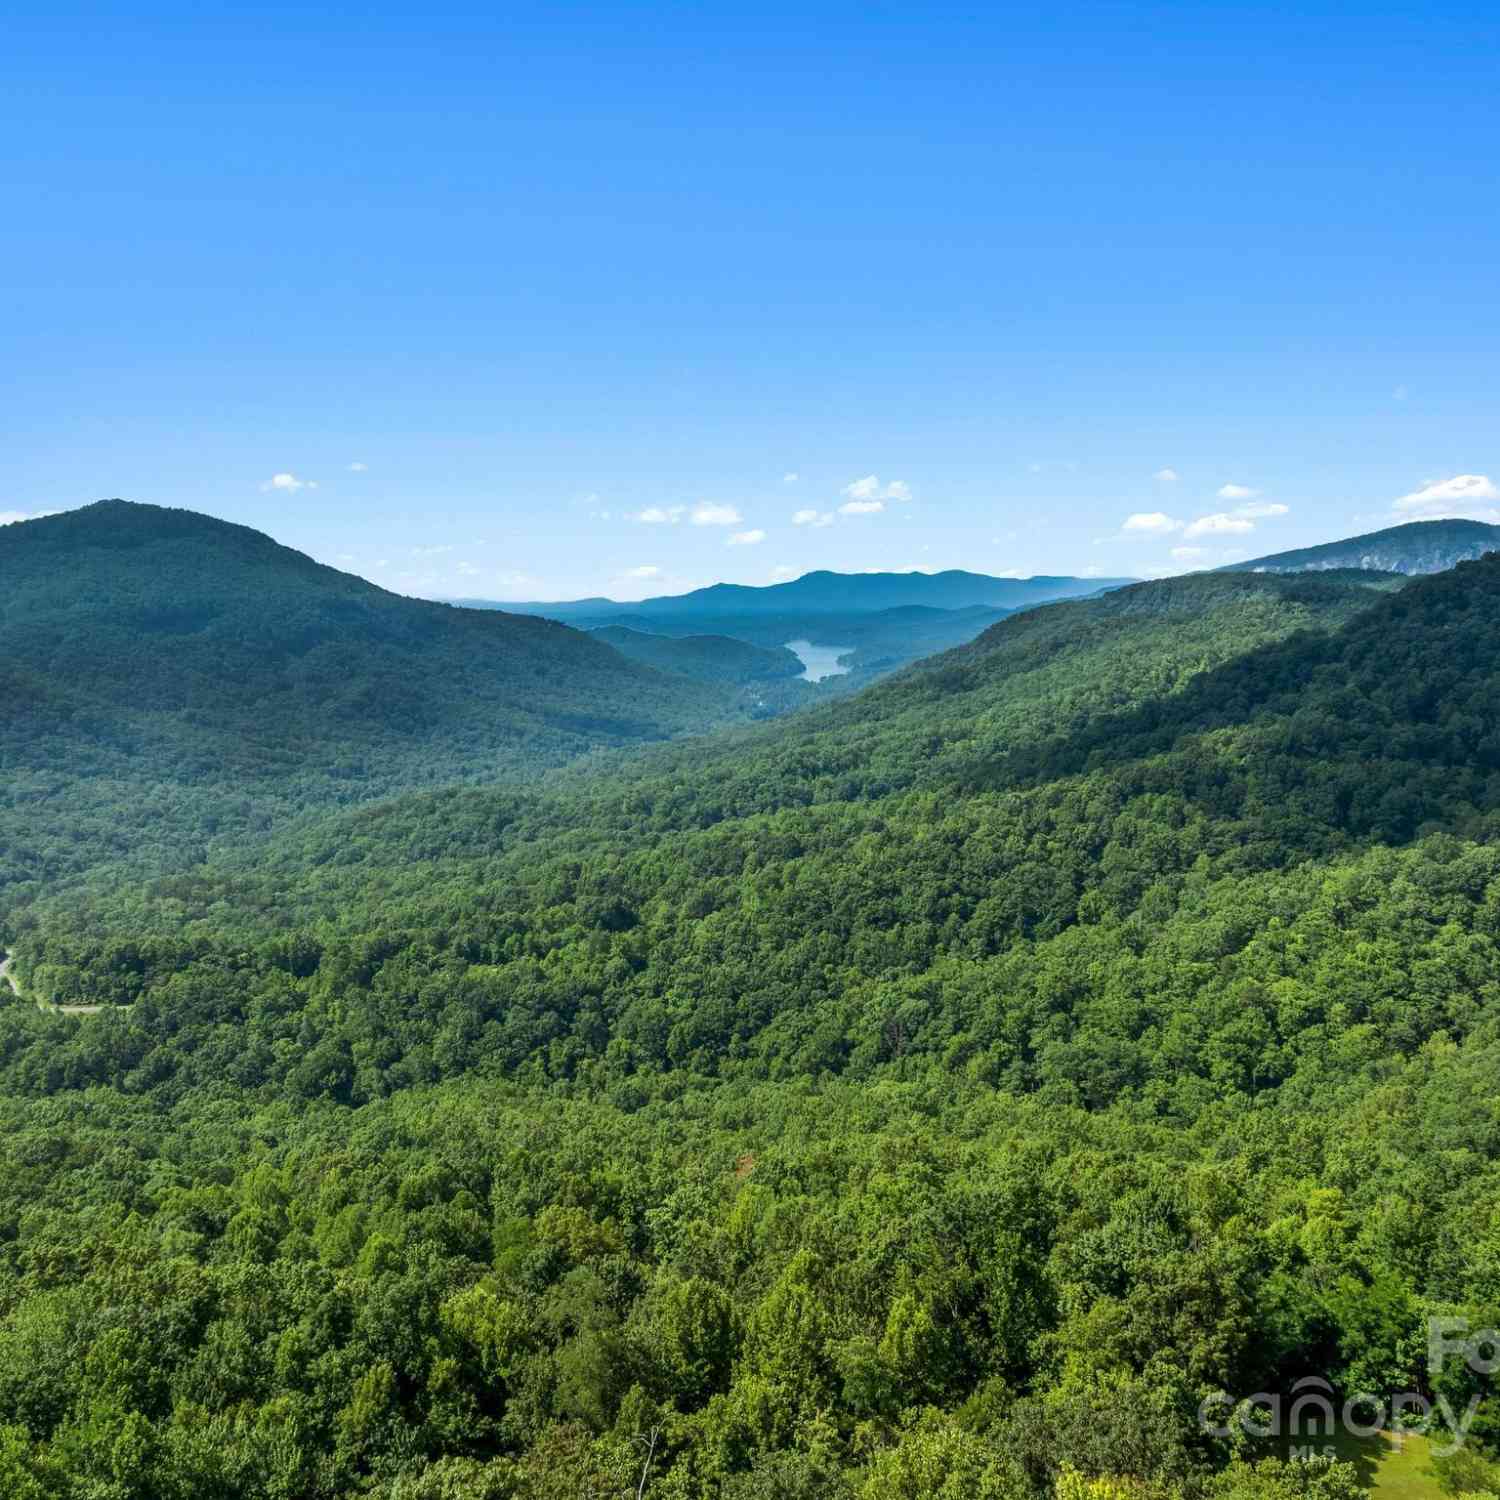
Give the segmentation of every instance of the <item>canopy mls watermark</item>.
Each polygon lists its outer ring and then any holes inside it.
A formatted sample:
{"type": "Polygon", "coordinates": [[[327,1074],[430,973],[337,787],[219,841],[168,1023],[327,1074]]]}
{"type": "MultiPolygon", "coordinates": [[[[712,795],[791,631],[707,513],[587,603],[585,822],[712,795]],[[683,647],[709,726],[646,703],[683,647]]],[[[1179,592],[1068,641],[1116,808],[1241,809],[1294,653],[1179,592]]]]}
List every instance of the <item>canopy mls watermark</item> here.
{"type": "MultiPolygon", "coordinates": [[[[1352,1394],[1336,1407],[1334,1387],[1321,1376],[1306,1376],[1296,1382],[1289,1394],[1262,1391],[1237,1399],[1223,1391],[1212,1393],[1199,1404],[1199,1428],[1207,1435],[1229,1440],[1237,1431],[1252,1439],[1331,1437],[1337,1430],[1359,1437],[1373,1437],[1390,1428],[1417,1430],[1432,1437],[1432,1453],[1439,1457],[1448,1457],[1463,1447],[1482,1397],[1475,1393],[1460,1413],[1445,1394],[1434,1398],[1414,1389],[1383,1396],[1365,1392],[1352,1394]],[[1433,1437],[1434,1413],[1448,1439],[1433,1437]]],[[[1488,1375],[1500,1369],[1500,1330],[1472,1330],[1468,1319],[1458,1315],[1428,1319],[1427,1364],[1429,1387],[1433,1386],[1453,1359],[1458,1358],[1475,1374],[1488,1375]]]]}

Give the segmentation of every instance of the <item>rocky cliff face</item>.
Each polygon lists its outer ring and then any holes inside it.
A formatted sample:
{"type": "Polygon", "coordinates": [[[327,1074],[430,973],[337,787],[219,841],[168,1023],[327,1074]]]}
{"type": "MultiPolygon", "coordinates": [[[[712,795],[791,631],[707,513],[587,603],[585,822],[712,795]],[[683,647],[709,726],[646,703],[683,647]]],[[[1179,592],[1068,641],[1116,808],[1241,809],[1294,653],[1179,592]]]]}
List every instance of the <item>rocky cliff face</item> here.
{"type": "Polygon", "coordinates": [[[1465,520],[1441,520],[1412,523],[1319,546],[1291,551],[1232,565],[1222,571],[1294,572],[1360,569],[1409,574],[1441,573],[1462,561],[1477,559],[1489,552],[1500,551],[1500,526],[1465,520]]]}

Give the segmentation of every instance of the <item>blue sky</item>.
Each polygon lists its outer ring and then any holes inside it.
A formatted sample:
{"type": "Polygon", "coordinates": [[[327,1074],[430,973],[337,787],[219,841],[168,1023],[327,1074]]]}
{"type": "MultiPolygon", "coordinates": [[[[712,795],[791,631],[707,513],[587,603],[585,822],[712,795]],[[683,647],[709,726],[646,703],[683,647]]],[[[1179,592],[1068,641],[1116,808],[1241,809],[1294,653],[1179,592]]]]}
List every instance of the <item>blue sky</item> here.
{"type": "Polygon", "coordinates": [[[1500,506],[1500,112],[1494,108],[1500,17],[1495,5],[777,5],[322,7],[33,6],[22,0],[0,50],[0,304],[5,376],[0,513],[27,515],[116,494],[233,518],[406,592],[511,598],[664,592],[722,578],[757,583],[823,566],[1151,575],[1294,546],[1429,514],[1493,515],[1500,506]]]}

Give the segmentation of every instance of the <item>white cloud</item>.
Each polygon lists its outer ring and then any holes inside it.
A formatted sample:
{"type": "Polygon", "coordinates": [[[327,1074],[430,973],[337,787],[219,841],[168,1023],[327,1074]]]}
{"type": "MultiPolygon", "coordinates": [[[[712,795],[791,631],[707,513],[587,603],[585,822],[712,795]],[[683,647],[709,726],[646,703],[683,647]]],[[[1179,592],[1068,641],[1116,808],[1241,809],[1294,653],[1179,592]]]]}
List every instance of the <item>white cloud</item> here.
{"type": "Polygon", "coordinates": [[[24,512],[16,510],[0,511],[0,525],[9,525],[42,518],[48,516],[59,514],[57,511],[49,510],[38,512],[24,512]]]}
{"type": "Polygon", "coordinates": [[[798,482],[800,478],[800,474],[795,471],[787,471],[782,478],[782,482],[786,484],[790,484],[798,482]]]}
{"type": "Polygon", "coordinates": [[[740,524],[743,518],[740,512],[732,505],[701,502],[693,508],[690,519],[694,526],[732,526],[740,524]]]}
{"type": "Polygon", "coordinates": [[[348,472],[362,473],[367,471],[368,465],[361,461],[353,461],[347,465],[348,472]]]}
{"type": "Polygon", "coordinates": [[[754,545],[764,541],[767,535],[765,531],[759,528],[733,533],[727,540],[727,545],[754,545]]]}
{"type": "Polygon", "coordinates": [[[264,491],[296,492],[304,488],[314,489],[318,486],[315,481],[306,481],[298,478],[290,472],[278,472],[259,487],[264,491]]]}
{"type": "Polygon", "coordinates": [[[666,508],[658,506],[650,506],[636,514],[631,518],[644,524],[676,524],[685,512],[685,507],[681,506],[666,508]]]}
{"type": "Polygon", "coordinates": [[[1163,535],[1180,529],[1183,523],[1161,512],[1134,513],[1127,517],[1123,525],[1123,531],[1163,535]]]}
{"type": "Polygon", "coordinates": [[[454,544],[436,544],[432,545],[415,547],[411,549],[414,556],[423,557],[433,557],[449,553],[455,550],[454,544]]]}
{"type": "Polygon", "coordinates": [[[1152,477],[1158,481],[1170,483],[1177,481],[1180,477],[1176,470],[1170,467],[1165,467],[1154,472],[1152,477]]]}
{"type": "Polygon", "coordinates": [[[1196,519],[1187,526],[1184,535],[1189,538],[1214,534],[1242,534],[1255,530],[1253,521],[1244,517],[1227,513],[1217,513],[1196,519]]]}
{"type": "Polygon", "coordinates": [[[1253,498],[1260,492],[1256,489],[1233,483],[1226,483],[1220,487],[1216,493],[1217,497],[1224,500],[1248,500],[1253,498]]]}
{"type": "MultiPolygon", "coordinates": [[[[851,501],[858,502],[863,501],[886,500],[898,502],[908,502],[913,498],[911,488],[906,482],[897,480],[883,486],[877,475],[868,475],[845,486],[840,492],[851,501]]],[[[854,513],[846,505],[843,509],[846,513],[854,513]]]]}
{"type": "Polygon", "coordinates": [[[883,500],[855,498],[848,501],[839,507],[839,513],[848,515],[871,514],[881,512],[886,508],[883,500]]]}
{"type": "Polygon", "coordinates": [[[1284,504],[1272,502],[1258,502],[1237,507],[1234,513],[1236,516],[1248,518],[1269,518],[1281,516],[1289,513],[1290,507],[1284,504]]]}
{"type": "Polygon", "coordinates": [[[832,512],[820,512],[815,509],[808,508],[796,511],[792,517],[792,523],[797,526],[825,527],[833,523],[835,518],[832,512]]]}
{"type": "Polygon", "coordinates": [[[770,571],[770,581],[774,583],[790,581],[801,575],[797,568],[787,565],[777,565],[770,571]]]}
{"type": "Polygon", "coordinates": [[[1391,508],[1400,515],[1425,519],[1454,518],[1468,518],[1495,519],[1494,507],[1486,502],[1500,501],[1500,490],[1487,475],[1463,474],[1448,479],[1429,481],[1415,491],[1396,500],[1391,508]]]}
{"type": "Polygon", "coordinates": [[[624,576],[629,578],[644,579],[651,579],[660,576],[661,570],[659,566],[653,565],[641,565],[626,570],[624,576]]]}

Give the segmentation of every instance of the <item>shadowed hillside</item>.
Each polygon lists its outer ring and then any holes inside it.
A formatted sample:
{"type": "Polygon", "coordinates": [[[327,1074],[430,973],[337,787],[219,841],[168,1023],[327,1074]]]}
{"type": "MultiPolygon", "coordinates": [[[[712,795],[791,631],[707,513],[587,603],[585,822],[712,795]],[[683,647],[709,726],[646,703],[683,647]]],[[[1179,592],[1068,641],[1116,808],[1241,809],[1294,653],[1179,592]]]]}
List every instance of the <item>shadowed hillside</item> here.
{"type": "Polygon", "coordinates": [[[659,673],[570,628],[541,618],[468,610],[403,598],[318,563],[254,531],[188,512],[108,500],[65,514],[0,528],[0,761],[4,767],[5,880],[25,880],[114,855],[255,826],[290,809],[351,802],[401,786],[528,775],[599,748],[659,739],[706,726],[733,713],[723,690],[659,673]]]}

